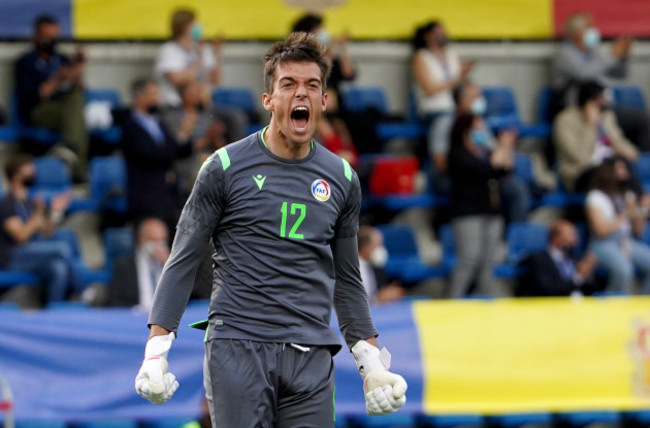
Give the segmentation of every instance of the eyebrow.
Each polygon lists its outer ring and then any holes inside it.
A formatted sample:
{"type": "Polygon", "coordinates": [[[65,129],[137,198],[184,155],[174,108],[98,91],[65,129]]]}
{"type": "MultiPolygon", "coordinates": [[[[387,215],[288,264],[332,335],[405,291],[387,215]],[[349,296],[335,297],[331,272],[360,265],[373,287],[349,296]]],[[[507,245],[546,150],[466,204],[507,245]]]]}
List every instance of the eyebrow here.
{"type": "MultiPolygon", "coordinates": [[[[280,82],[284,80],[287,80],[292,82],[296,82],[296,79],[290,76],[283,76],[278,79],[278,82],[280,82]]],[[[322,82],[320,78],[311,78],[307,80],[307,83],[313,83],[315,82],[319,84],[322,84],[322,82]]]]}

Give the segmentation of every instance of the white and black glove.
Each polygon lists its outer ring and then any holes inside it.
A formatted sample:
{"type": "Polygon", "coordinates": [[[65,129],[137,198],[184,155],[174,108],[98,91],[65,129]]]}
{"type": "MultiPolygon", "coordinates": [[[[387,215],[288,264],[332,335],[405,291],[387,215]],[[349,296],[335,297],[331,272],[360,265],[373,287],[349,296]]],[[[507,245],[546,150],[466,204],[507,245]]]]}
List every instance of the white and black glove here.
{"type": "Polygon", "coordinates": [[[172,332],[167,335],[155,336],[148,340],[145,350],[145,358],[135,380],[135,387],[136,391],[139,395],[155,404],[162,404],[169,400],[177,389],[179,385],[174,375],[168,371],[168,367],[167,356],[172,343],[176,335],[172,332]]]}
{"type": "Polygon", "coordinates": [[[364,340],[360,340],[351,349],[363,381],[366,404],[367,415],[383,415],[394,412],[403,406],[406,401],[407,384],[402,376],[389,372],[390,364],[390,353],[384,348],[380,350],[364,340]]]}

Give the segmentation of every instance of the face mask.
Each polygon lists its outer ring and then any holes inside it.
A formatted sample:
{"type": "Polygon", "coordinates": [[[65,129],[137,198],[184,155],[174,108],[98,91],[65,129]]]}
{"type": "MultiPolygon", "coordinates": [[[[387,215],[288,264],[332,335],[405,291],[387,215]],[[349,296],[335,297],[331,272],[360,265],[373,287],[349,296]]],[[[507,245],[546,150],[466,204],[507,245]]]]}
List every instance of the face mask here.
{"type": "Polygon", "coordinates": [[[157,105],[151,105],[147,107],[147,113],[151,115],[155,115],[159,113],[160,109],[161,108],[157,105]]]}
{"type": "Polygon", "coordinates": [[[191,32],[191,38],[196,41],[197,41],[201,40],[203,36],[203,32],[202,27],[198,22],[195,22],[192,27],[191,32]]]}
{"type": "Polygon", "coordinates": [[[601,36],[599,30],[594,27],[590,27],[585,30],[583,34],[583,43],[587,48],[592,49],[598,46],[601,40],[601,36]]]}
{"type": "Polygon", "coordinates": [[[470,108],[472,113],[475,115],[479,116],[483,116],[485,113],[487,109],[487,103],[486,99],[482,96],[479,96],[473,100],[470,108]]]}
{"type": "Polygon", "coordinates": [[[320,29],[317,33],[316,36],[322,45],[326,47],[329,46],[329,45],[331,41],[331,37],[328,32],[324,29],[320,29]]]}
{"type": "Polygon", "coordinates": [[[34,186],[36,182],[36,180],[34,176],[27,176],[29,177],[25,177],[22,182],[23,186],[30,188],[34,186]]]}
{"type": "Polygon", "coordinates": [[[470,137],[473,143],[480,147],[488,147],[489,143],[489,137],[487,133],[484,129],[479,129],[477,130],[472,130],[470,133],[470,137]]]}
{"type": "Polygon", "coordinates": [[[148,256],[153,257],[156,249],[157,247],[161,247],[165,249],[168,247],[166,242],[162,241],[145,241],[142,245],[142,251],[146,253],[148,256]]]}
{"type": "Polygon", "coordinates": [[[56,41],[54,40],[44,40],[36,43],[36,49],[43,53],[51,55],[54,54],[56,46],[56,41]]]}
{"type": "Polygon", "coordinates": [[[388,260],[388,252],[384,246],[379,246],[374,249],[370,255],[369,261],[373,266],[383,268],[388,260]]]}
{"type": "Polygon", "coordinates": [[[562,251],[567,258],[571,259],[575,258],[577,249],[577,247],[568,244],[564,244],[560,246],[560,251],[562,251]]]}

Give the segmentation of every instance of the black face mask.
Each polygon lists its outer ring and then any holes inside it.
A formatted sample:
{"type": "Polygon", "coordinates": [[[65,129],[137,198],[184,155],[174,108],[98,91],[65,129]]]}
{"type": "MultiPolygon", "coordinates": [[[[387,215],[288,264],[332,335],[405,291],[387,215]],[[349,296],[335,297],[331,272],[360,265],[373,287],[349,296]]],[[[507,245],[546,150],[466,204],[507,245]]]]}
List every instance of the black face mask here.
{"type": "Polygon", "coordinates": [[[36,49],[41,52],[50,55],[54,54],[55,52],[57,42],[54,40],[41,40],[43,41],[36,42],[36,49]]]}
{"type": "Polygon", "coordinates": [[[34,186],[36,182],[36,180],[34,176],[28,176],[23,179],[22,183],[25,187],[30,188],[34,186]]]}
{"type": "Polygon", "coordinates": [[[155,115],[159,113],[160,111],[160,107],[157,105],[151,105],[147,107],[147,113],[151,115],[155,115]]]}
{"type": "Polygon", "coordinates": [[[560,246],[560,250],[564,253],[567,258],[571,259],[575,259],[577,256],[577,247],[568,245],[564,245],[560,246]]]}
{"type": "Polygon", "coordinates": [[[196,104],[196,109],[200,112],[204,112],[206,109],[206,107],[204,103],[202,102],[196,104]]]}
{"type": "Polygon", "coordinates": [[[445,35],[441,35],[436,37],[436,43],[441,47],[445,47],[448,45],[449,41],[448,37],[445,35]]]}

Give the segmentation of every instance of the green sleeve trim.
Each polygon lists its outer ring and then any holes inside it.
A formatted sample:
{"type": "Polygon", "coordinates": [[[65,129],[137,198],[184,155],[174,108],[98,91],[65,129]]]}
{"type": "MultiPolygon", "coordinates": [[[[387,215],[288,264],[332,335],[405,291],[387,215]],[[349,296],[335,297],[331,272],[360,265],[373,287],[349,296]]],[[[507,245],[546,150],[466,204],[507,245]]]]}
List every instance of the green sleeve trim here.
{"type": "Polygon", "coordinates": [[[268,128],[268,125],[261,130],[261,138],[262,142],[267,149],[268,147],[266,143],[264,137],[265,133],[268,128]]]}
{"type": "Polygon", "coordinates": [[[349,163],[344,159],[342,159],[343,164],[344,168],[344,174],[346,178],[348,181],[352,181],[352,169],[349,163]]]}
{"type": "Polygon", "coordinates": [[[230,161],[229,156],[225,147],[223,147],[217,151],[217,155],[218,154],[221,161],[223,170],[227,170],[230,165],[230,161]]]}

